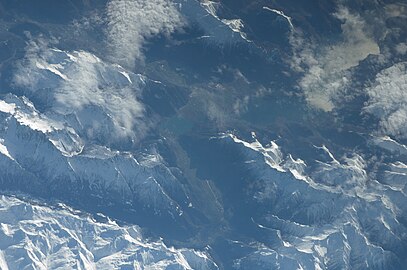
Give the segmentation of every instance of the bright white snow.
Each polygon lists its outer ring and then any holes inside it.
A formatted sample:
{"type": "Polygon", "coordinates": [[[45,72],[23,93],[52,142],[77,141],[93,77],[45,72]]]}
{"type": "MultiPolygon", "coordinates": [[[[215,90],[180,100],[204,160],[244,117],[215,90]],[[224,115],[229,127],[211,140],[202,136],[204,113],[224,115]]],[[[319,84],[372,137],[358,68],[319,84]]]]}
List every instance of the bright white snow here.
{"type": "Polygon", "coordinates": [[[279,10],[274,9],[264,6],[263,9],[266,10],[270,11],[279,15],[286,19],[289,24],[291,29],[292,29],[293,31],[294,27],[292,23],[292,18],[288,16],[283,12],[279,10]]]}
{"type": "Polygon", "coordinates": [[[0,269],[5,270],[36,269],[41,270],[64,269],[84,269],[88,270],[97,269],[178,269],[183,270],[202,269],[218,269],[205,252],[168,247],[162,242],[152,242],[145,239],[137,226],[120,226],[114,222],[100,223],[84,213],[74,212],[63,206],[59,209],[29,203],[13,197],[0,196],[0,269]]]}

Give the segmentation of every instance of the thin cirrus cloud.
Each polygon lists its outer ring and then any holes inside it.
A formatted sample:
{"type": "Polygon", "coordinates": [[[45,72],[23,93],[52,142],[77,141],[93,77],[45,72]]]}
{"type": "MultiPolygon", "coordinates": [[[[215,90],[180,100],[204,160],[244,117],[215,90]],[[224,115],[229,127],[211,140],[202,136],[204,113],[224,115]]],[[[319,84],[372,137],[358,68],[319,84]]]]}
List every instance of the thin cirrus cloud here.
{"type": "Polygon", "coordinates": [[[294,55],[290,63],[293,69],[303,74],[298,83],[304,94],[306,101],[311,107],[325,111],[332,111],[335,107],[335,100],[338,100],[343,94],[352,77],[351,68],[356,66],[370,54],[380,54],[380,49],[377,43],[374,39],[368,25],[360,15],[350,12],[345,6],[340,6],[334,16],[343,22],[341,26],[342,32],[340,41],[334,44],[329,44],[318,46],[314,43],[306,40],[301,33],[294,31],[291,36],[290,41],[294,51],[294,55]]]}
{"type": "Polygon", "coordinates": [[[407,62],[401,62],[381,71],[381,72],[376,75],[375,82],[365,90],[369,98],[367,104],[364,109],[364,112],[369,113],[378,118],[379,122],[379,126],[381,135],[391,135],[400,139],[407,139],[407,69],[407,62]]]}
{"type": "Polygon", "coordinates": [[[115,61],[127,67],[134,67],[135,63],[143,60],[143,46],[146,43],[147,39],[160,34],[165,35],[169,35],[178,29],[182,28],[185,23],[183,18],[174,3],[168,0],[112,0],[106,5],[107,27],[106,33],[107,35],[107,42],[112,61],[115,61]]]}

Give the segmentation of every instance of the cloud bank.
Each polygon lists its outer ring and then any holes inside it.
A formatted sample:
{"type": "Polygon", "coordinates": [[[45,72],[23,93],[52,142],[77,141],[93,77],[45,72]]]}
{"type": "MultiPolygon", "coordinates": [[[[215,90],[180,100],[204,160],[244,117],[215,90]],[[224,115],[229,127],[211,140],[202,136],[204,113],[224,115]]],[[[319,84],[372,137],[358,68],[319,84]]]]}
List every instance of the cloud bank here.
{"type": "Polygon", "coordinates": [[[352,13],[342,5],[334,15],[337,18],[342,21],[342,31],[341,40],[334,44],[328,44],[320,46],[312,42],[307,41],[299,31],[292,34],[290,40],[294,50],[294,56],[290,63],[293,69],[303,74],[298,84],[303,91],[308,104],[315,108],[327,111],[333,110],[335,106],[335,100],[337,100],[348,84],[351,78],[351,74],[350,69],[356,66],[370,54],[379,54],[380,50],[378,45],[371,34],[368,26],[360,15],[352,13]]]}
{"type": "Polygon", "coordinates": [[[376,116],[379,120],[380,133],[383,135],[391,135],[401,139],[407,139],[407,62],[400,62],[382,71],[376,75],[375,82],[369,87],[366,90],[369,100],[364,110],[366,112],[376,116]]]}
{"type": "Polygon", "coordinates": [[[121,66],[104,63],[101,59],[90,53],[83,51],[66,52],[53,48],[49,48],[47,43],[41,40],[37,42],[30,42],[27,47],[25,59],[18,64],[14,77],[14,83],[18,86],[27,90],[27,94],[35,96],[42,99],[51,106],[52,111],[64,115],[75,114],[85,131],[90,137],[99,136],[101,132],[119,137],[127,137],[140,138],[145,132],[147,126],[144,120],[144,105],[138,101],[137,95],[140,94],[143,82],[141,76],[126,72],[121,66]]]}
{"type": "Polygon", "coordinates": [[[136,60],[143,60],[143,47],[147,39],[159,34],[168,35],[180,28],[184,26],[184,20],[175,5],[170,0],[112,0],[106,5],[107,25],[107,39],[109,50],[114,61],[128,67],[134,67],[136,60]]]}

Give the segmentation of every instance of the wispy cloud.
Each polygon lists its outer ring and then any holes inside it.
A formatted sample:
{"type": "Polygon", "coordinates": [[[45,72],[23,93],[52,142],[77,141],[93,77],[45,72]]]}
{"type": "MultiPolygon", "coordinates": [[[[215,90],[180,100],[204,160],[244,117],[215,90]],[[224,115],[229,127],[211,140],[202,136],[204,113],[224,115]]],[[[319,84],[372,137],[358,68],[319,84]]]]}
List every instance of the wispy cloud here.
{"type": "Polygon", "coordinates": [[[407,54],[407,43],[400,43],[396,45],[395,49],[398,54],[403,55],[407,54]]]}
{"type": "Polygon", "coordinates": [[[55,49],[57,42],[51,42],[43,38],[34,39],[28,36],[31,41],[27,44],[25,58],[16,64],[16,71],[14,75],[14,84],[26,90],[28,95],[36,95],[36,99],[42,99],[52,107],[52,111],[65,115],[74,113],[78,119],[83,133],[90,138],[107,136],[130,137],[136,140],[142,138],[149,126],[144,116],[144,107],[137,97],[140,93],[143,82],[141,76],[132,74],[122,67],[133,68],[136,63],[144,61],[143,48],[149,38],[159,35],[167,36],[184,26],[185,22],[175,3],[169,0],[109,0],[103,13],[96,14],[90,19],[85,19],[78,23],[77,27],[101,27],[106,35],[105,43],[107,47],[107,54],[99,57],[86,51],[76,51],[66,52],[55,49]],[[111,64],[106,63],[101,58],[110,60],[111,64]]]}
{"type": "Polygon", "coordinates": [[[18,64],[14,77],[14,81],[16,85],[28,90],[27,94],[32,96],[35,92],[36,98],[51,99],[52,111],[65,115],[75,113],[85,131],[90,137],[99,136],[103,129],[110,129],[103,126],[109,123],[113,127],[108,133],[119,137],[128,136],[134,138],[140,138],[144,133],[147,127],[144,117],[144,106],[138,101],[137,96],[141,90],[142,79],[137,75],[128,73],[125,69],[117,65],[107,64],[93,54],[82,51],[65,52],[54,48],[49,48],[47,43],[41,40],[37,42],[29,42],[25,59],[18,64]]]}
{"type": "Polygon", "coordinates": [[[356,66],[370,54],[380,54],[380,49],[377,43],[374,39],[368,26],[360,15],[352,13],[345,7],[341,6],[333,15],[337,18],[342,21],[342,30],[341,39],[337,42],[333,44],[325,44],[321,46],[307,39],[298,31],[293,32],[290,40],[294,50],[294,56],[290,63],[292,67],[303,74],[298,84],[303,91],[307,101],[312,107],[326,111],[330,111],[334,109],[336,100],[340,97],[350,80],[352,75],[350,69],[356,66]]]}
{"type": "Polygon", "coordinates": [[[147,39],[159,34],[168,35],[180,28],[184,27],[184,21],[182,16],[174,4],[168,0],[110,0],[106,6],[107,24],[107,41],[111,56],[114,61],[128,67],[133,67],[137,60],[143,60],[143,47],[147,39]]]}
{"type": "Polygon", "coordinates": [[[365,112],[372,114],[379,119],[380,131],[381,135],[391,135],[398,138],[407,139],[407,62],[403,62],[395,64],[391,67],[384,70],[377,74],[375,81],[371,86],[366,89],[369,99],[367,105],[364,109],[365,112]]]}

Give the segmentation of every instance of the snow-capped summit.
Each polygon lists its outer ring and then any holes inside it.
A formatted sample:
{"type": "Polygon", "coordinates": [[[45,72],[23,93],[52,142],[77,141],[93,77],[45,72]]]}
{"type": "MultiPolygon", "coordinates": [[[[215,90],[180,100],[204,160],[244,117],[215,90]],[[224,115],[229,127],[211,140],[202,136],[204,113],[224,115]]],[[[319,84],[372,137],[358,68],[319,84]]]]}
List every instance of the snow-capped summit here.
{"type": "Polygon", "coordinates": [[[335,158],[326,146],[320,147],[332,161],[328,162],[317,161],[318,167],[309,174],[306,163],[287,154],[274,141],[268,146],[263,146],[253,134],[252,142],[243,140],[232,134],[220,136],[220,140],[235,144],[243,154],[242,164],[249,169],[256,180],[252,180],[251,199],[261,210],[253,213],[252,220],[261,232],[270,235],[269,239],[263,238],[253,253],[235,261],[237,269],[247,269],[252,266],[258,269],[267,269],[269,265],[284,265],[284,267],[304,269],[324,269],[325,267],[354,268],[362,269],[371,267],[375,269],[395,268],[401,265],[399,258],[406,248],[404,238],[407,232],[407,227],[398,220],[407,210],[405,203],[406,199],[405,191],[406,167],[404,163],[387,164],[385,171],[380,170],[375,181],[366,172],[366,161],[360,156],[355,154],[349,157],[335,158]],[[394,238],[393,235],[404,235],[400,238],[394,238]]]}
{"type": "Polygon", "coordinates": [[[148,269],[211,270],[218,269],[217,265],[213,262],[206,252],[189,249],[178,249],[166,246],[162,241],[149,241],[143,236],[139,227],[118,225],[115,221],[107,219],[107,222],[99,222],[87,214],[72,210],[64,205],[54,208],[32,202],[27,202],[13,197],[1,195],[0,200],[0,269],[5,270],[34,269],[39,270],[74,269],[84,269],[88,270],[97,269],[148,269]]]}
{"type": "Polygon", "coordinates": [[[88,138],[82,139],[77,133],[69,119],[55,112],[45,113],[40,113],[26,97],[19,97],[10,94],[0,101],[0,139],[1,145],[0,162],[4,168],[1,178],[3,187],[7,185],[8,189],[49,196],[59,199],[73,198],[78,204],[89,199],[89,190],[96,201],[124,205],[129,204],[129,211],[133,207],[148,208],[157,214],[169,215],[175,218],[182,214],[182,207],[188,205],[189,201],[182,186],[177,178],[161,159],[159,152],[152,152],[148,155],[136,156],[136,153],[122,152],[91,143],[88,138]]]}

